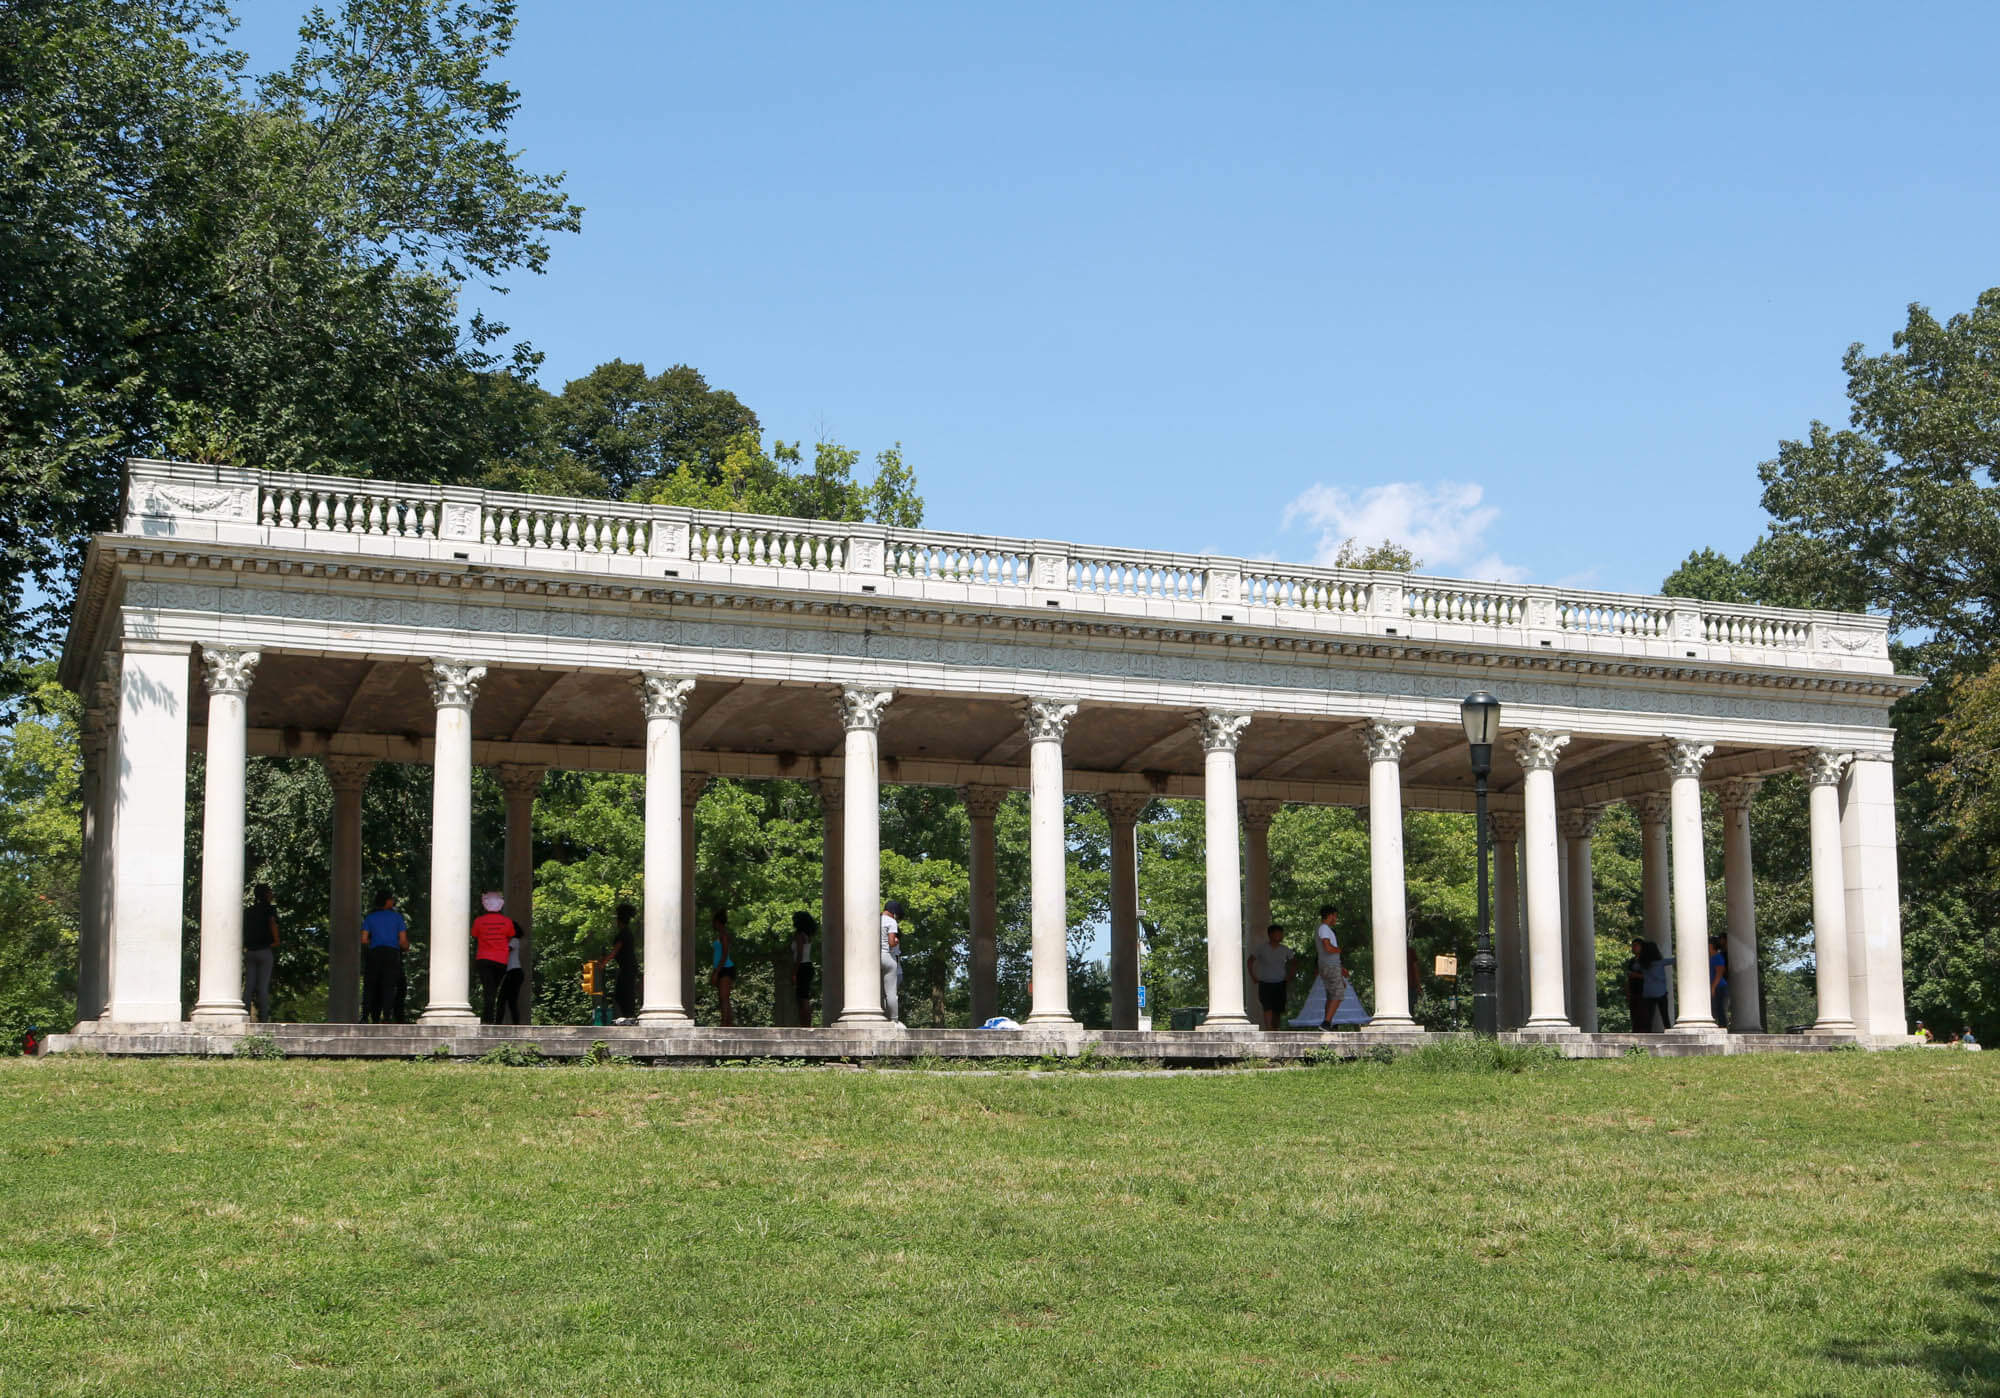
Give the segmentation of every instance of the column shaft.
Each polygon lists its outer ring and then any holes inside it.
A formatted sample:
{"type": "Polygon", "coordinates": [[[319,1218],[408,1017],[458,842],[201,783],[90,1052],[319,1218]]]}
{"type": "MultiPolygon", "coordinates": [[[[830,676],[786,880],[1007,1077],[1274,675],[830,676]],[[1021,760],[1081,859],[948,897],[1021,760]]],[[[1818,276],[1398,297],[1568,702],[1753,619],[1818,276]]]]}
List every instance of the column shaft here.
{"type": "Polygon", "coordinates": [[[486,667],[433,660],[425,673],[437,708],[433,765],[432,861],[430,897],[430,967],[429,1004],[420,1017],[422,1023],[470,1023],[478,1021],[469,1001],[469,940],[471,889],[471,796],[472,762],[471,709],[486,667]]]}
{"type": "Polygon", "coordinates": [[[1224,1030],[1243,1029],[1252,1023],[1243,1011],[1246,948],[1241,921],[1241,910],[1236,749],[1251,717],[1247,714],[1209,710],[1196,724],[1205,750],[1204,792],[1207,874],[1205,894],[1209,977],[1209,1009],[1205,1027],[1224,1030]]]}
{"type": "Polygon", "coordinates": [[[1851,1033],[1856,1029],[1851,1006],[1844,861],[1841,840],[1838,784],[1851,758],[1848,753],[1820,750],[1813,754],[1808,773],[1811,874],[1818,1015],[1813,1030],[1819,1033],[1851,1033]]]}
{"type": "Polygon", "coordinates": [[[1751,812],[1760,778],[1736,778],[1722,784],[1720,795],[1723,823],[1724,871],[1727,926],[1726,937],[1730,1006],[1730,1028],[1739,1033],[1762,1033],[1761,1003],[1751,830],[1751,812]]]}
{"type": "Polygon", "coordinates": [[[885,1026],[881,943],[880,818],[878,730],[883,711],[893,697],[893,691],[850,688],[842,692],[841,701],[845,734],[844,757],[844,998],[840,1022],[844,1025],[885,1026]]]}
{"type": "Polygon", "coordinates": [[[1414,726],[1373,721],[1361,735],[1369,766],[1369,812],[1372,945],[1376,1002],[1370,1028],[1409,1029],[1416,1025],[1410,1014],[1403,822],[1400,793],[1400,758],[1414,726]]]}
{"type": "Polygon", "coordinates": [[[176,1022],[181,1019],[181,941],[185,878],[185,842],[188,716],[190,707],[190,671],[188,646],[127,639],[118,668],[118,716],[112,762],[107,777],[114,810],[109,857],[112,896],[108,940],[108,1020],[121,1024],[176,1022]]]}
{"type": "MultiPolygon", "coordinates": [[[[1245,907],[1243,932],[1246,966],[1250,950],[1264,939],[1271,920],[1271,875],[1269,845],[1269,830],[1275,815],[1284,806],[1282,801],[1254,799],[1242,801],[1241,807],[1245,868],[1245,907]]],[[[1253,979],[1245,974],[1245,1013],[1253,1025],[1261,1025],[1261,1006],[1253,979]]]]}
{"type": "Polygon", "coordinates": [[[324,761],[333,797],[329,901],[329,1022],[358,1023],[361,1013],[361,922],[365,902],[362,881],[365,780],[374,763],[369,758],[329,756],[324,761]]]}
{"type": "Polygon", "coordinates": [[[1068,1003],[1066,857],[1062,740],[1068,723],[1078,707],[1073,701],[1031,698],[1025,717],[1030,739],[1031,1010],[1027,1023],[1059,1028],[1075,1026],[1068,1003]]]}
{"type": "Polygon", "coordinates": [[[969,930],[968,971],[972,1022],[976,1027],[997,1015],[997,901],[996,826],[997,812],[1006,794],[1006,788],[979,786],[965,788],[963,796],[969,823],[969,930]]]}
{"type": "Polygon", "coordinates": [[[1566,866],[1568,890],[1568,997],[1572,1021],[1584,1032],[1596,1033],[1599,1026],[1597,996],[1597,954],[1594,909],[1594,880],[1592,838],[1601,814],[1595,809],[1564,812],[1560,818],[1561,833],[1567,853],[1566,866]]]}
{"type": "Polygon", "coordinates": [[[1570,735],[1536,730],[1519,736],[1514,746],[1524,773],[1524,829],[1523,836],[1529,967],[1529,1013],[1524,1029],[1562,1030],[1574,1027],[1565,1014],[1558,853],[1558,837],[1553,770],[1561,747],[1568,743],[1570,735]]]}
{"type": "Polygon", "coordinates": [[[1842,789],[1841,814],[1844,872],[1847,890],[1850,960],[1858,956],[1866,962],[1865,1000],[1851,1002],[1851,1011],[1861,1032],[1884,1036],[1902,1036],[1909,1032],[1905,1009],[1893,763],[1888,754],[1855,754],[1842,789]]]}
{"type": "Polygon", "coordinates": [[[1112,987],[1112,1028],[1135,1031],[1139,1021],[1138,988],[1140,984],[1137,820],[1151,798],[1127,793],[1112,793],[1102,798],[1110,823],[1110,972],[1112,987]]]}
{"type": "Polygon", "coordinates": [[[207,1021],[237,1021],[248,1013],[243,999],[244,943],[245,790],[247,741],[247,694],[259,653],[205,648],[202,653],[208,710],[203,816],[204,827],[197,993],[191,1019],[207,1021]]]}

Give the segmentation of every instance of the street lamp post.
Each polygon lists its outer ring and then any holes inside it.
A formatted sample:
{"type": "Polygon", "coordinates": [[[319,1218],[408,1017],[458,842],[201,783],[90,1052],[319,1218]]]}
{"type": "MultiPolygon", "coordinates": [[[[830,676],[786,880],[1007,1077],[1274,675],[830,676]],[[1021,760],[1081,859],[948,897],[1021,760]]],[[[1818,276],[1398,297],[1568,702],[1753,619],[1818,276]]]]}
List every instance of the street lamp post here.
{"type": "Polygon", "coordinates": [[[1461,718],[1469,746],[1471,766],[1475,778],[1478,918],[1478,938],[1472,962],[1473,980],[1473,1020],[1475,1032],[1489,1037],[1497,1033],[1496,961],[1490,932],[1488,787],[1493,743],[1499,731],[1501,706],[1497,698],[1481,690],[1466,698],[1461,705],[1461,718]]]}

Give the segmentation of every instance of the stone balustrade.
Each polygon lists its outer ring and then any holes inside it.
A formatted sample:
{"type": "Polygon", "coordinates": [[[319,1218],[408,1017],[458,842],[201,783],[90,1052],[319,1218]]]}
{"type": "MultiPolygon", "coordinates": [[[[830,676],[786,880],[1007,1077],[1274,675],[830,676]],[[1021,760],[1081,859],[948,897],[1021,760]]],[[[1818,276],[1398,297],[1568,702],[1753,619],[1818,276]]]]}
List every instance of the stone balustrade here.
{"type": "Polygon", "coordinates": [[[1506,584],[836,522],[793,520],[711,511],[163,462],[130,463],[124,533],[153,539],[426,561],[443,567],[478,566],[597,575],[603,582],[702,584],[959,606],[1059,610],[1215,627],[1243,627],[1616,657],[1853,673],[1892,674],[1885,618],[1519,584],[1506,584]]]}

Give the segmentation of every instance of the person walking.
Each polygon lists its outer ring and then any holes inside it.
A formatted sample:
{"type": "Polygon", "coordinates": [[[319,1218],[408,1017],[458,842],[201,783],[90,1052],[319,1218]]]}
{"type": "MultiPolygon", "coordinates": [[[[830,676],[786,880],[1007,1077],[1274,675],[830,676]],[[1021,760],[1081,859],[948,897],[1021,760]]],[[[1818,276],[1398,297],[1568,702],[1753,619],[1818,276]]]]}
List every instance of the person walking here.
{"type": "Polygon", "coordinates": [[[797,1009],[797,1024],[802,1027],[811,1026],[811,1008],[813,985],[813,941],[819,930],[816,920],[806,910],[797,910],[793,915],[793,933],[791,943],[792,965],[792,987],[797,1009]]]}
{"type": "Polygon", "coordinates": [[[1325,990],[1325,1003],[1321,1028],[1324,1032],[1334,1029],[1333,1020],[1344,998],[1347,978],[1343,965],[1336,931],[1337,911],[1333,905],[1322,905],[1319,910],[1320,922],[1316,930],[1316,970],[1325,990]]]}
{"type": "Polygon", "coordinates": [[[632,925],[637,910],[630,903],[620,903],[615,910],[616,928],[610,948],[606,955],[612,969],[612,995],[616,1022],[637,1021],[640,978],[637,940],[632,925]]]}
{"type": "Polygon", "coordinates": [[[398,1003],[403,981],[403,955],[409,945],[407,920],[396,908],[396,897],[390,892],[381,892],[377,897],[374,909],[362,921],[365,962],[365,992],[362,1019],[364,1023],[387,1023],[400,1014],[398,1003]]]}
{"type": "Polygon", "coordinates": [[[1709,940],[1709,959],[1711,1016],[1718,1027],[1727,1027],[1728,989],[1727,959],[1723,939],[1712,936],[1709,940]]]}
{"type": "Polygon", "coordinates": [[[495,1023],[510,1023],[519,1024],[523,1022],[520,1004],[521,989],[525,978],[525,969],[522,962],[522,950],[525,938],[517,923],[513,936],[509,938],[506,968],[499,985],[499,1010],[495,1023]]]}
{"type": "Polygon", "coordinates": [[[1285,943],[1282,925],[1274,922],[1266,928],[1266,942],[1253,948],[1247,960],[1247,968],[1257,988],[1264,1029],[1271,1032],[1279,1028],[1287,1004],[1296,956],[1285,943]]]}
{"type": "Polygon", "coordinates": [[[733,957],[733,939],[728,927],[726,910],[717,908],[712,916],[712,982],[718,994],[721,1026],[734,1026],[732,998],[737,976],[737,967],[733,957]]]}
{"type": "Polygon", "coordinates": [[[475,945],[474,967],[484,994],[480,1022],[488,1024],[498,1023],[500,986],[508,968],[510,942],[521,934],[517,923],[504,913],[504,896],[495,890],[481,894],[482,914],[473,920],[470,931],[475,945]]]}
{"type": "Polygon", "coordinates": [[[1677,958],[1664,956],[1656,943],[1649,940],[1643,943],[1641,958],[1643,973],[1642,993],[1644,1021],[1648,1027],[1642,1032],[1664,1032],[1672,1028],[1672,1022],[1668,1009],[1668,968],[1676,963],[1677,958]],[[1651,1028],[1657,1017],[1658,1031],[1651,1028]]]}
{"type": "Polygon", "coordinates": [[[883,906],[880,928],[880,945],[884,1014],[891,1023],[900,1020],[899,990],[901,977],[900,948],[900,921],[905,917],[905,907],[899,899],[890,898],[883,906]]]}
{"type": "Polygon", "coordinates": [[[244,999],[254,1011],[257,1022],[269,1022],[269,1003],[276,949],[281,938],[272,889],[268,884],[260,883],[255,886],[253,903],[246,909],[244,923],[244,999]]]}

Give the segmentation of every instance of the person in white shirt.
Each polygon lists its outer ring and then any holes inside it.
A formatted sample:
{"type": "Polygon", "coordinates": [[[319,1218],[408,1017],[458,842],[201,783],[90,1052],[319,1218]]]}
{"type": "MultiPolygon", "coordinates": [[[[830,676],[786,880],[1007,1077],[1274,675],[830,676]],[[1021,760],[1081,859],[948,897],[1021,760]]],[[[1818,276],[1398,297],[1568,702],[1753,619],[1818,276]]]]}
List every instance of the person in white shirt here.
{"type": "Polygon", "coordinates": [[[812,943],[819,930],[816,921],[809,912],[800,909],[793,914],[793,932],[791,944],[793,969],[793,989],[798,1011],[797,1023],[801,1026],[811,1026],[812,980],[813,976],[812,943]]]}
{"type": "Polygon", "coordinates": [[[1320,909],[1320,923],[1316,930],[1317,973],[1326,990],[1325,1018],[1320,1028],[1329,1031],[1333,1029],[1332,1019],[1344,999],[1347,975],[1343,967],[1335,926],[1337,919],[1336,909],[1331,905],[1322,905],[1320,909]]]}
{"type": "Polygon", "coordinates": [[[884,905],[881,918],[881,942],[880,946],[884,1013],[891,1022],[900,1019],[899,986],[901,977],[899,923],[905,914],[904,906],[899,900],[891,898],[884,905]]]}
{"type": "Polygon", "coordinates": [[[1285,944],[1283,927],[1274,921],[1267,929],[1267,942],[1253,947],[1247,960],[1248,970],[1258,989],[1264,1029],[1270,1031],[1278,1028],[1287,1004],[1295,954],[1285,944]]]}

